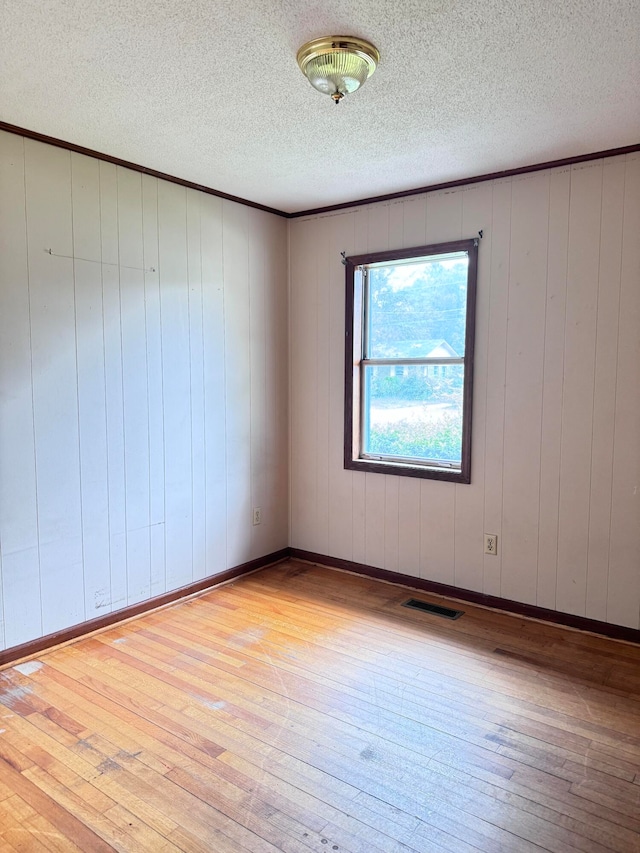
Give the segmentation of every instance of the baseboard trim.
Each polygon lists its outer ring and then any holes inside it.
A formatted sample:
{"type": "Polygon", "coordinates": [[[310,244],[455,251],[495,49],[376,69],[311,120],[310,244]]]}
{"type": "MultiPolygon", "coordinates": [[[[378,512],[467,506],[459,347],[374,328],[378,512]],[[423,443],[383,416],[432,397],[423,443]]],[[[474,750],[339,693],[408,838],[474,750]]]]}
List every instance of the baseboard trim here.
{"type": "Polygon", "coordinates": [[[400,574],[371,566],[296,548],[289,548],[291,557],[332,568],[336,568],[356,574],[404,586],[445,597],[480,605],[513,614],[527,617],[640,645],[640,630],[617,625],[506,599],[415,577],[400,574]]]}
{"type": "Polygon", "coordinates": [[[402,574],[347,560],[301,549],[287,547],[206,578],[108,614],[0,651],[0,668],[61,644],[66,643],[201,592],[208,590],[255,571],[291,558],[298,559],[442,596],[503,611],[640,645],[640,630],[626,627],[565,613],[402,574]]]}
{"type": "Polygon", "coordinates": [[[76,639],[102,629],[198,593],[211,589],[254,571],[287,559],[290,555],[290,548],[285,548],[278,551],[250,561],[217,574],[135,604],[19,645],[0,651],[0,667],[34,655],[50,648],[76,639]]]}

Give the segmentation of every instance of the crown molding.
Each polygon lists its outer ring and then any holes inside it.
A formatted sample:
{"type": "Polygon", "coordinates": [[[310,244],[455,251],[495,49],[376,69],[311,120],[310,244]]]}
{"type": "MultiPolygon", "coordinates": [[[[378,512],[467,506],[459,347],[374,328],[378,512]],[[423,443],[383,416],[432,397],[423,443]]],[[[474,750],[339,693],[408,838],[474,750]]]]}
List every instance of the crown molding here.
{"type": "Polygon", "coordinates": [[[520,167],[511,169],[427,185],[416,188],[380,195],[294,212],[287,212],[271,207],[169,174],[165,173],[91,149],[28,129],[0,121],[1,130],[88,156],[164,180],[288,219],[318,215],[381,202],[387,202],[435,191],[454,188],[556,168],[633,153],[640,151],[640,143],[520,167]]]}
{"type": "Polygon", "coordinates": [[[289,219],[328,213],[381,202],[387,202],[435,191],[454,188],[546,170],[601,159],[624,155],[640,151],[640,143],[632,145],[539,163],[511,169],[453,180],[386,194],[285,214],[289,219]]]}
{"type": "Polygon", "coordinates": [[[91,157],[144,174],[227,200],[282,217],[288,218],[290,214],[247,199],[229,194],[204,185],[193,182],[165,173],[91,149],[73,143],[0,121],[0,130],[91,157]]]}

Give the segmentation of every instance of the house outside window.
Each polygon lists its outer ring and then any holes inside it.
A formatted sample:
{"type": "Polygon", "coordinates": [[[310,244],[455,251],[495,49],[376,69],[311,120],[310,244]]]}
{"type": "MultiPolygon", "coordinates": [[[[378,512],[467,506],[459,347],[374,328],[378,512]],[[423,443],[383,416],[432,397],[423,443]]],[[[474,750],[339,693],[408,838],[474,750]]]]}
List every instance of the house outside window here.
{"type": "Polygon", "coordinates": [[[477,240],[463,240],[423,247],[346,258],[345,468],[470,483],[474,324],[477,268],[477,240]]]}

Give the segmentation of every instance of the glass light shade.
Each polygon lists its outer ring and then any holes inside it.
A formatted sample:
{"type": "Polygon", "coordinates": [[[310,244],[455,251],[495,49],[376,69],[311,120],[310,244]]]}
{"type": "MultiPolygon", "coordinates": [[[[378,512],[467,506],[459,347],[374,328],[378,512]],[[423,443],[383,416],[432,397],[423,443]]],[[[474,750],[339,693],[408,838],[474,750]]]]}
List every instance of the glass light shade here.
{"type": "Polygon", "coordinates": [[[337,103],[345,95],[357,90],[375,70],[379,59],[379,53],[373,45],[362,40],[343,36],[332,36],[315,40],[304,45],[298,50],[297,60],[301,69],[313,87],[319,91],[332,97],[337,103]]]}

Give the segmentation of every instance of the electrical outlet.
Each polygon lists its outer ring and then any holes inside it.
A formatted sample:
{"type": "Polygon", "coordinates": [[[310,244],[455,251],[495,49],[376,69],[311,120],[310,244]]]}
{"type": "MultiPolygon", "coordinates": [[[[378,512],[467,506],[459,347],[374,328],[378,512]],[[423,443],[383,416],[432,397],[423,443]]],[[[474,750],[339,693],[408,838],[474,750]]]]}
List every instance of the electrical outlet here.
{"type": "Polygon", "coordinates": [[[484,533],[484,554],[491,555],[497,555],[498,551],[498,539],[497,535],[484,533]]]}
{"type": "Polygon", "coordinates": [[[256,507],[254,508],[253,509],[253,526],[261,524],[261,509],[260,507],[256,507]]]}

